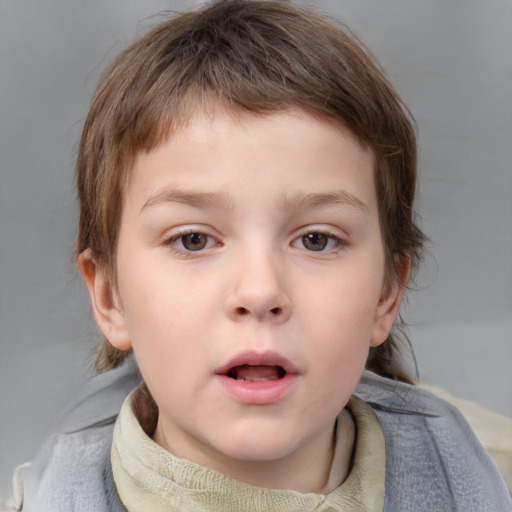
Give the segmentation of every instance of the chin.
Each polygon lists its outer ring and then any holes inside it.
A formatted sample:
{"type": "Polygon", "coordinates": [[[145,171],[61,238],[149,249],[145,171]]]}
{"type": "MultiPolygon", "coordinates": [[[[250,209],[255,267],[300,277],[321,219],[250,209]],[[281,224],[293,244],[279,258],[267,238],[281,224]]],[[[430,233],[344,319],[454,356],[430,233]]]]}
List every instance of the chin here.
{"type": "Polygon", "coordinates": [[[219,446],[218,450],[228,457],[241,462],[270,462],[282,459],[294,452],[297,448],[296,443],[291,442],[292,437],[279,436],[274,433],[266,433],[261,431],[252,435],[236,436],[227,436],[225,439],[230,441],[224,446],[219,446]]]}

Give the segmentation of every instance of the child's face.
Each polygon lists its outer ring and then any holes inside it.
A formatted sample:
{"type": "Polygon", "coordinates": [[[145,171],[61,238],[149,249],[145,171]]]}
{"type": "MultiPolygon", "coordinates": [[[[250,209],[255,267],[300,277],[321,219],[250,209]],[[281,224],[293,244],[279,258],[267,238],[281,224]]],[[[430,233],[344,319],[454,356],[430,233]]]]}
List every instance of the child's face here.
{"type": "MultiPolygon", "coordinates": [[[[212,120],[199,116],[160,147],[137,157],[126,191],[117,250],[118,286],[113,304],[97,314],[101,326],[113,345],[124,349],[133,346],[140,369],[159,408],[157,440],[174,454],[211,467],[236,477],[238,464],[279,461],[294,469],[301,463],[314,464],[311,454],[327,453],[336,416],[346,404],[363,371],[369,348],[384,341],[396,314],[403,290],[396,284],[387,287],[384,281],[384,256],[374,180],[374,161],[371,152],[363,148],[348,132],[298,112],[257,117],[248,115],[237,121],[221,112],[212,120]]],[[[104,283],[98,278],[97,291],[104,283]]]]}

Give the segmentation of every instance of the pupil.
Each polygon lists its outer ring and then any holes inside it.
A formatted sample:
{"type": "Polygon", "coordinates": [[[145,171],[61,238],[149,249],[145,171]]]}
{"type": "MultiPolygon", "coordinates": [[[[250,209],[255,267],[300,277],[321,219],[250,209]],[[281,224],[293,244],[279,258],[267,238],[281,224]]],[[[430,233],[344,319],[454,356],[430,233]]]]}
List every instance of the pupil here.
{"type": "Polygon", "coordinates": [[[182,237],[182,241],[183,245],[186,249],[191,251],[195,251],[203,249],[206,245],[207,241],[207,236],[200,233],[192,233],[182,237]]]}
{"type": "Polygon", "coordinates": [[[327,246],[328,238],[327,236],[321,233],[310,233],[302,237],[302,241],[305,247],[310,250],[315,251],[319,251],[323,250],[327,246]]]}

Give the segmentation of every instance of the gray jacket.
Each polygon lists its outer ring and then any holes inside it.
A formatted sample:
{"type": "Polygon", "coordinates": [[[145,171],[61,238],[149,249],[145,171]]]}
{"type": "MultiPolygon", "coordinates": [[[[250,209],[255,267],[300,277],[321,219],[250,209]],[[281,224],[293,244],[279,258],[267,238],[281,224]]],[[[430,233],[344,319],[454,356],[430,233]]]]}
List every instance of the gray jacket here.
{"type": "MultiPolygon", "coordinates": [[[[456,409],[423,389],[389,380],[365,371],[355,393],[372,407],[382,428],[386,445],[386,494],[384,512],[511,512],[512,508],[510,496],[500,475],[493,462],[477,440],[466,421],[456,409]]],[[[20,499],[23,492],[23,512],[126,512],[116,492],[110,465],[110,451],[114,421],[124,399],[142,380],[132,355],[120,367],[97,376],[89,381],[76,405],[66,417],[60,432],[51,437],[42,451],[18,478],[24,482],[17,493],[20,499]]]]}

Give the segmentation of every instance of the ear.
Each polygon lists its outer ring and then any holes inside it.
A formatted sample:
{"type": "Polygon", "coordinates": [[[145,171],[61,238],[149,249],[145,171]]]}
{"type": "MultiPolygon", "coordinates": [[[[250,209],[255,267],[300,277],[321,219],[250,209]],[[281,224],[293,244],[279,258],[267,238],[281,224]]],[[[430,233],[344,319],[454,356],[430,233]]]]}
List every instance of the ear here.
{"type": "Polygon", "coordinates": [[[121,350],[127,350],[131,348],[131,341],[128,334],[125,318],[118,295],[117,291],[106,275],[105,269],[101,267],[94,261],[90,248],[82,253],[78,258],[78,266],[83,277],[89,293],[96,321],[99,327],[105,336],[113,346],[121,350]]]}
{"type": "Polygon", "coordinates": [[[383,343],[387,339],[393,324],[398,314],[410,278],[411,266],[411,262],[410,258],[404,258],[397,270],[397,275],[393,276],[389,283],[385,284],[376,310],[370,343],[371,346],[377,346],[383,343]]]}

